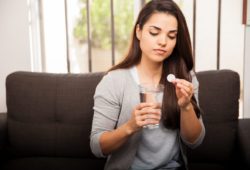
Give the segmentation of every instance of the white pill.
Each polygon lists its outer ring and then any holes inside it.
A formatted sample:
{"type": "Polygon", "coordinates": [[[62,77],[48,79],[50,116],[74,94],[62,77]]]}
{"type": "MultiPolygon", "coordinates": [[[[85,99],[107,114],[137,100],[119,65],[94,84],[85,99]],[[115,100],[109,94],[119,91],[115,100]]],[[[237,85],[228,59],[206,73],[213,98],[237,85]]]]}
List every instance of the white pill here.
{"type": "Polygon", "coordinates": [[[171,74],[170,73],[167,77],[168,82],[171,82],[176,79],[175,76],[176,75],[171,74]]]}

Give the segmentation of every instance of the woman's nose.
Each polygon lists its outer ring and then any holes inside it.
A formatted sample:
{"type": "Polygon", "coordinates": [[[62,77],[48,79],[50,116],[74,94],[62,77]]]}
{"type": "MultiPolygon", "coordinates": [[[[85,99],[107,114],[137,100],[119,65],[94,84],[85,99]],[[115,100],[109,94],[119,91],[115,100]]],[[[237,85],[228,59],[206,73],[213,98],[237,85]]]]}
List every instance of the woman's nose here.
{"type": "Polygon", "coordinates": [[[158,44],[162,46],[166,46],[167,42],[167,37],[165,36],[160,36],[158,39],[158,44]]]}

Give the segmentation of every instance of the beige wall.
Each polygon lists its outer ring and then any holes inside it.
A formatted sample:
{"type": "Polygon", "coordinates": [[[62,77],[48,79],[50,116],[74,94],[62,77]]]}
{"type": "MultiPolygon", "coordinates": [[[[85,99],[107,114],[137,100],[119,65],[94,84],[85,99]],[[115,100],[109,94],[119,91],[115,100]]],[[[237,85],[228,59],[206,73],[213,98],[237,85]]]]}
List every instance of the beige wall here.
{"type": "Polygon", "coordinates": [[[247,26],[246,28],[245,45],[245,49],[244,66],[244,93],[243,97],[244,103],[243,109],[244,117],[246,117],[250,118],[250,47],[250,26],[247,26]]]}
{"type": "Polygon", "coordinates": [[[7,75],[13,71],[22,70],[31,70],[31,65],[29,43],[28,20],[28,11],[26,3],[27,3],[27,0],[0,0],[0,112],[6,112],[5,84],[5,80],[7,75]]]}
{"type": "MultiPolygon", "coordinates": [[[[29,41],[28,14],[27,0],[0,0],[0,112],[6,112],[5,85],[5,80],[7,75],[13,71],[22,70],[31,71],[31,61],[29,41]]],[[[244,27],[241,23],[242,7],[242,1],[230,0],[222,1],[222,9],[221,44],[221,68],[230,68],[239,72],[242,80],[244,79],[244,96],[243,94],[244,102],[244,116],[250,117],[250,65],[250,48],[246,48],[250,46],[250,26],[247,27],[244,36],[244,27]],[[230,63],[226,63],[229,65],[224,65],[225,61],[233,61],[230,63]],[[243,69],[239,68],[244,64],[244,76],[243,73],[243,69]],[[244,37],[245,39],[245,52],[244,49],[244,37]],[[244,57],[244,62],[242,61],[244,57]]],[[[216,31],[217,23],[217,0],[211,0],[209,1],[197,1],[197,14],[196,43],[196,60],[197,58],[196,67],[197,71],[212,69],[216,69],[216,57],[217,29],[216,31]],[[204,44],[210,44],[208,45],[202,45],[204,44]]],[[[191,3],[189,4],[183,4],[183,10],[186,15],[191,12],[191,3]]],[[[192,15],[186,16],[188,21],[192,22],[192,15]]],[[[190,31],[192,37],[192,24],[189,23],[190,31]]]]}

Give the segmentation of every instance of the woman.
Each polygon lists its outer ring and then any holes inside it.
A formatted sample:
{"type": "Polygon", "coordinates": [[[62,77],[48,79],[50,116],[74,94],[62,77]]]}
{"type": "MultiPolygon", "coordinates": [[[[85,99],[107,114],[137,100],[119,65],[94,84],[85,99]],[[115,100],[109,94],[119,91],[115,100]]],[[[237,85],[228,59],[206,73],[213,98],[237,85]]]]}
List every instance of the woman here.
{"type": "Polygon", "coordinates": [[[193,64],[190,37],[184,16],[176,4],[171,0],[153,0],[144,6],[139,15],[133,31],[132,40],[127,56],[122,62],[110,69],[97,86],[94,98],[94,114],[91,135],[91,148],[93,153],[99,157],[108,157],[105,167],[107,170],[113,169],[120,170],[130,169],[134,170],[161,169],[183,169],[187,168],[187,162],[185,152],[185,146],[193,148],[199,145],[202,141],[205,135],[205,131],[198,105],[198,82],[193,71],[193,64]],[[164,93],[161,105],[154,103],[140,103],[139,90],[138,85],[142,83],[164,84],[164,93]],[[166,76],[171,73],[177,77],[171,83],[166,81],[166,76]],[[152,129],[142,128],[151,124],[160,124],[159,128],[152,129]]]}

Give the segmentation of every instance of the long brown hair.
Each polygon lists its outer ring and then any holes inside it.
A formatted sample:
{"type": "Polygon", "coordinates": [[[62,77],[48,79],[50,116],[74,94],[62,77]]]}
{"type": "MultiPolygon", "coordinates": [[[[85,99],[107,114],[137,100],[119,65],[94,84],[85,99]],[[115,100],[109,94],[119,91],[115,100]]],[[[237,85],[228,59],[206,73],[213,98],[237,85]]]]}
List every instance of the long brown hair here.
{"type": "MultiPolygon", "coordinates": [[[[129,68],[140,63],[141,57],[142,52],[139,45],[139,41],[136,36],[136,26],[139,25],[139,27],[142,31],[143,26],[154,13],[162,12],[167,13],[174,16],[177,20],[178,24],[178,28],[177,39],[176,45],[172,53],[168,58],[163,61],[163,68],[160,83],[165,85],[165,87],[162,108],[162,117],[165,128],[175,129],[180,128],[180,109],[178,105],[174,86],[166,81],[166,76],[170,73],[174,74],[176,77],[187,80],[187,81],[191,81],[192,77],[191,78],[190,72],[193,68],[193,60],[191,42],[189,33],[185,18],[181,11],[175,2],[171,0],[152,0],[144,6],[140,12],[134,27],[133,30],[131,43],[127,54],[123,61],[116,65],[112,67],[109,71],[124,68],[129,68]]],[[[191,102],[198,118],[200,115],[200,110],[197,105],[196,99],[192,95],[191,102]]]]}

